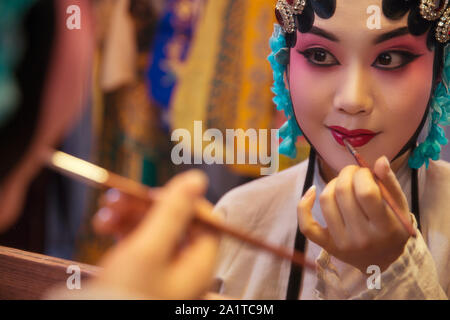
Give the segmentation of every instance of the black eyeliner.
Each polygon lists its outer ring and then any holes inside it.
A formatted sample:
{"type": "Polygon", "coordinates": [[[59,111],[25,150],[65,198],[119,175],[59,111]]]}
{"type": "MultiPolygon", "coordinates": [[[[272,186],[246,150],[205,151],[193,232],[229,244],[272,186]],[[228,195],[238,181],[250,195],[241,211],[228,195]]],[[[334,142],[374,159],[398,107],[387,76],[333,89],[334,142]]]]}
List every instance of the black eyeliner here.
{"type": "Polygon", "coordinates": [[[392,51],[387,51],[382,53],[393,53],[400,54],[406,61],[404,62],[398,66],[390,68],[388,67],[383,67],[375,66],[376,60],[375,61],[371,66],[380,70],[387,71],[396,70],[401,68],[411,63],[421,56],[423,56],[423,54],[414,54],[407,51],[395,50],[392,51]]]}
{"type": "Polygon", "coordinates": [[[330,67],[338,65],[340,65],[339,61],[337,59],[333,54],[326,50],[322,48],[316,47],[312,47],[314,48],[309,48],[303,51],[301,51],[298,49],[295,50],[300,54],[303,55],[312,66],[321,67],[330,67]],[[328,54],[333,57],[333,58],[336,62],[337,63],[331,64],[318,64],[312,61],[308,55],[313,51],[316,50],[320,50],[327,53],[328,54]]]}

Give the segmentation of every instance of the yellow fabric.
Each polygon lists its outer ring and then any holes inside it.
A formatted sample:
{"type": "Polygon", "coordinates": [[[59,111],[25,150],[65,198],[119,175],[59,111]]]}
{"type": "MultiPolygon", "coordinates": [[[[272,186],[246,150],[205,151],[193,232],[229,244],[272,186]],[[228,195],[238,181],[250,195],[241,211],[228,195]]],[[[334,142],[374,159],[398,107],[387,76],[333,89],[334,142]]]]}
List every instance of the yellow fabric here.
{"type": "MultiPolygon", "coordinates": [[[[216,0],[208,1],[194,37],[189,57],[178,73],[178,84],[172,102],[172,110],[171,117],[173,128],[187,128],[194,138],[194,120],[203,120],[203,131],[209,128],[220,129],[225,139],[225,129],[267,129],[274,128],[274,116],[275,110],[272,100],[273,96],[270,89],[272,84],[272,73],[267,58],[270,52],[268,41],[273,30],[274,16],[274,0],[216,0]]],[[[260,165],[231,165],[234,170],[242,175],[255,176],[260,175],[260,165]]],[[[270,145],[263,144],[258,146],[264,152],[270,145]]]]}

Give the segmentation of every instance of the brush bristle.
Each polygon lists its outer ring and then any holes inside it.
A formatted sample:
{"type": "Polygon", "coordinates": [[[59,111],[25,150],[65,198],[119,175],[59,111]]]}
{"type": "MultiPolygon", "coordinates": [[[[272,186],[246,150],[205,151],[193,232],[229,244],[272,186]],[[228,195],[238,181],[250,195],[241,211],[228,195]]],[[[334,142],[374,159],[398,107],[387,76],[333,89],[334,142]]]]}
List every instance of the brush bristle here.
{"type": "Polygon", "coordinates": [[[355,155],[356,153],[356,151],[350,143],[345,139],[343,139],[344,144],[352,155],[355,155]]]}

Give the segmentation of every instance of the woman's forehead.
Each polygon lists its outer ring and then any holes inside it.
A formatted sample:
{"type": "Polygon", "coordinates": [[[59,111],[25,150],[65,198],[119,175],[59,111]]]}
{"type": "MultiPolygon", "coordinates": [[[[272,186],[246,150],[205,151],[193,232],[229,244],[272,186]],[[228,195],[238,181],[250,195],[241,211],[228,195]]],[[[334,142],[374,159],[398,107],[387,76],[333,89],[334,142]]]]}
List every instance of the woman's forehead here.
{"type": "Polygon", "coordinates": [[[330,32],[338,36],[344,40],[349,39],[359,39],[364,40],[370,38],[375,38],[380,35],[393,30],[407,27],[408,14],[405,14],[401,19],[395,20],[388,19],[383,13],[382,8],[382,0],[337,0],[335,13],[330,19],[323,19],[316,15],[313,26],[330,32]]]}

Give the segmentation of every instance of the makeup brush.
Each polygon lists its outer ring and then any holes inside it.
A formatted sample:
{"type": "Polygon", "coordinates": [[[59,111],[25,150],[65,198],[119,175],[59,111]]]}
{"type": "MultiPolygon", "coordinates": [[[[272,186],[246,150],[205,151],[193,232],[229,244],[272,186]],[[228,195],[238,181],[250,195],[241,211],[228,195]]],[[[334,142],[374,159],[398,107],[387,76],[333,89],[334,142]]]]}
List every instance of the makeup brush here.
{"type": "Polygon", "coordinates": [[[370,170],[376,182],[379,187],[381,194],[383,198],[393,211],[398,219],[412,237],[416,237],[417,235],[415,230],[412,225],[408,220],[402,213],[400,208],[398,206],[395,201],[390,194],[387,189],[376,175],[370,168],[368,164],[363,158],[349,142],[345,139],[342,139],[345,145],[356,161],[360,167],[367,168],[370,170]]]}
{"type": "MultiPolygon", "coordinates": [[[[95,187],[106,188],[114,188],[126,194],[148,202],[149,206],[155,199],[152,192],[152,189],[148,187],[129,179],[110,172],[103,168],[60,151],[53,151],[49,150],[45,155],[45,163],[52,169],[70,177],[91,185],[95,187]]],[[[276,246],[266,243],[261,240],[248,235],[248,233],[227,225],[212,216],[213,205],[205,199],[200,199],[195,205],[196,214],[194,220],[218,232],[228,235],[253,246],[264,250],[284,259],[287,259],[300,266],[315,270],[315,264],[306,260],[304,254],[294,250],[294,252],[285,248],[276,246]]]]}

